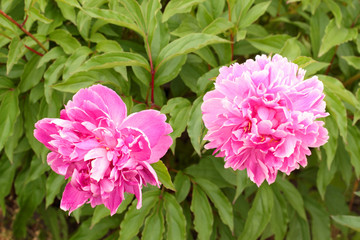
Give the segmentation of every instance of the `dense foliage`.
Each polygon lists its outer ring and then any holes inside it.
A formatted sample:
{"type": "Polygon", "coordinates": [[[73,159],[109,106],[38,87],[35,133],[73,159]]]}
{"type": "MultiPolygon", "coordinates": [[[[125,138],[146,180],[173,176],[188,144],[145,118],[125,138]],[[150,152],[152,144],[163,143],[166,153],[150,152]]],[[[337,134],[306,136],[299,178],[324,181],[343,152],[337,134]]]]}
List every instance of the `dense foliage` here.
{"type": "Polygon", "coordinates": [[[358,83],[360,79],[360,2],[356,0],[292,0],[286,1],[236,0],[62,0],[1,0],[0,7],[0,239],[24,238],[51,239],[300,239],[360,239],[360,229],[358,180],[360,176],[360,92],[358,83]],[[213,81],[221,66],[240,63],[259,54],[276,54],[277,52],[306,70],[306,78],[317,75],[324,85],[325,99],[330,116],[324,119],[330,137],[327,144],[318,149],[313,149],[306,168],[301,168],[288,175],[279,173],[275,182],[271,185],[264,183],[259,187],[248,179],[246,171],[236,171],[224,168],[224,159],[212,156],[213,151],[203,149],[206,130],[202,121],[201,106],[204,94],[214,88],[213,81]],[[142,209],[136,209],[137,200],[128,194],[115,215],[110,216],[110,211],[101,204],[93,209],[88,203],[70,215],[59,208],[62,193],[67,182],[64,177],[53,172],[46,162],[47,149],[33,137],[34,123],[45,117],[59,117],[59,112],[78,90],[99,83],[114,89],[125,102],[129,113],[152,108],[165,113],[174,131],[170,135],[175,142],[161,161],[153,165],[163,186],[159,189],[151,186],[143,188],[142,209]]]}

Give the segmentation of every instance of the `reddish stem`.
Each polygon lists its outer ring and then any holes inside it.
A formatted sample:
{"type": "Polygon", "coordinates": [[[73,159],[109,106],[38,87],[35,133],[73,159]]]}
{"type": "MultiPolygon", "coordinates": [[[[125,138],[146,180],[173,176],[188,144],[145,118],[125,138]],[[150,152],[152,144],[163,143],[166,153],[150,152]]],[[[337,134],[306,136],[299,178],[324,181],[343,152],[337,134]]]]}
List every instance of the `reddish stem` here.
{"type": "MultiPolygon", "coordinates": [[[[1,10],[0,9],[0,14],[2,15],[14,24],[27,35],[33,39],[46,53],[47,51],[47,50],[42,43],[29,32],[20,24],[18,23],[12,18],[4,12],[1,10]]],[[[24,21],[25,22],[26,18],[24,21]]]]}
{"type": "Polygon", "coordinates": [[[154,69],[153,62],[152,58],[151,49],[149,45],[147,34],[145,38],[146,45],[148,49],[148,55],[150,64],[151,72],[150,70],[151,76],[151,107],[152,109],[154,106],[154,81],[156,70],[154,69]]]}
{"type": "Polygon", "coordinates": [[[27,49],[36,54],[42,57],[43,56],[45,56],[43,54],[26,45],[24,45],[27,49]]]}
{"type": "Polygon", "coordinates": [[[28,15],[27,14],[23,22],[20,26],[22,26],[23,27],[26,23],[28,19],[28,15]]]}
{"type": "Polygon", "coordinates": [[[328,75],[331,69],[333,63],[336,56],[337,48],[338,50],[338,45],[336,45],[334,54],[328,67],[325,73],[325,75],[328,75]]]}
{"type": "Polygon", "coordinates": [[[352,194],[352,195],[349,205],[349,209],[351,212],[353,204],[355,196],[355,193],[358,187],[359,182],[357,179],[354,183],[352,194]]]}
{"type": "MultiPolygon", "coordinates": [[[[230,42],[231,46],[231,61],[233,61],[234,55],[234,36],[233,31],[234,30],[230,29],[230,38],[231,44],[230,42]]],[[[228,10],[228,19],[231,23],[231,8],[229,0],[227,0],[228,10]]]]}

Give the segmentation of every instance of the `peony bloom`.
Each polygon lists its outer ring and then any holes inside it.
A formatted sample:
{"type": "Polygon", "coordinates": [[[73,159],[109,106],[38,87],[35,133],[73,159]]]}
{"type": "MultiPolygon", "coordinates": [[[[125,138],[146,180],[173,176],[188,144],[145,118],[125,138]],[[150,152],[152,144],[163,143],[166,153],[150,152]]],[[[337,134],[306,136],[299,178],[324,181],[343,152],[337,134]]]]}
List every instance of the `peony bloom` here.
{"type": "Polygon", "coordinates": [[[168,134],[172,132],[171,126],[165,122],[166,116],[155,110],[148,110],[135,113],[128,116],[126,106],[119,96],[112,90],[101,85],[95,85],[86,89],[82,89],[74,95],[73,100],[68,102],[64,109],[60,113],[60,119],[54,119],[46,118],[39,121],[35,124],[34,136],[51,151],[47,157],[47,162],[55,172],[71,179],[65,188],[61,202],[61,209],[73,211],[89,201],[92,207],[103,203],[110,211],[113,216],[124,198],[124,192],[135,194],[138,201],[137,208],[141,208],[142,200],[142,186],[148,183],[159,186],[159,182],[156,173],[150,164],[157,162],[165,154],[172,143],[172,139],[168,134]]]}
{"type": "Polygon", "coordinates": [[[215,83],[215,90],[208,92],[204,97],[204,102],[202,106],[203,120],[208,130],[205,140],[211,141],[204,147],[208,149],[214,148],[219,157],[225,157],[225,167],[242,170],[247,168],[247,173],[251,180],[260,186],[265,179],[270,184],[275,181],[278,170],[289,174],[300,165],[305,167],[307,163],[306,155],[312,154],[308,147],[318,147],[326,143],[328,138],[328,131],[323,127],[324,122],[315,120],[329,115],[325,112],[325,106],[322,82],[315,76],[304,81],[305,71],[278,54],[272,58],[262,55],[253,60],[248,60],[243,64],[234,64],[229,67],[222,67],[215,83]]]}

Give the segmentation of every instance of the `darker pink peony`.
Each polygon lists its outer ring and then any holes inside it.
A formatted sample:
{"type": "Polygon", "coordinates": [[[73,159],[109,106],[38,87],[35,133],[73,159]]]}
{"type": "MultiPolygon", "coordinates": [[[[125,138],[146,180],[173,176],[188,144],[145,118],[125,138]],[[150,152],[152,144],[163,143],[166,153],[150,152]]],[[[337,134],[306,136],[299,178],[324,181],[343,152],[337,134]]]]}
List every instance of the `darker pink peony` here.
{"type": "Polygon", "coordinates": [[[328,138],[328,131],[323,127],[324,122],[315,120],[329,115],[325,112],[325,106],[322,82],[315,76],[304,81],[305,71],[278,54],[272,58],[262,55],[253,60],[248,60],[243,64],[234,64],[229,67],[222,67],[215,83],[215,90],[208,92],[204,97],[204,102],[202,106],[204,125],[209,129],[205,139],[210,141],[205,147],[208,149],[215,148],[218,157],[225,157],[225,167],[242,170],[247,168],[247,173],[251,180],[260,186],[265,179],[270,184],[275,181],[278,170],[289,174],[300,165],[304,167],[308,164],[306,156],[312,154],[308,147],[318,147],[326,143],[328,138]]]}
{"type": "Polygon", "coordinates": [[[71,179],[65,188],[61,202],[61,209],[73,211],[88,201],[92,207],[103,203],[114,215],[124,198],[124,192],[135,194],[138,200],[138,209],[142,203],[142,186],[148,183],[159,186],[159,182],[156,173],[150,164],[157,162],[165,154],[172,143],[172,139],[168,134],[172,132],[171,126],[165,122],[166,116],[155,110],[147,110],[135,113],[128,116],[126,106],[119,96],[112,90],[101,85],[96,85],[86,89],[82,89],[74,95],[73,100],[68,102],[60,114],[60,119],[52,119],[46,118],[39,121],[35,124],[34,136],[50,150],[47,159],[48,163],[55,172],[71,179]]]}

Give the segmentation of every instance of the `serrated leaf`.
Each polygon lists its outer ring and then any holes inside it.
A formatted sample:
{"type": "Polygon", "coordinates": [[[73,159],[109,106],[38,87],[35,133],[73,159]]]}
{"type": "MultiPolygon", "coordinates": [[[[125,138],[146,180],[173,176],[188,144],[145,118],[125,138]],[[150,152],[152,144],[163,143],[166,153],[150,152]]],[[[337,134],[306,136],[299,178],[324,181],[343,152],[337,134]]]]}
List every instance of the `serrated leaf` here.
{"type": "Polygon", "coordinates": [[[185,199],[189,193],[191,185],[190,182],[190,178],[181,171],[179,171],[176,176],[174,182],[175,190],[176,188],[175,196],[178,202],[180,203],[185,200],[185,199]]]}
{"type": "Polygon", "coordinates": [[[202,115],[201,106],[203,102],[202,97],[201,95],[200,97],[195,100],[193,104],[190,112],[190,116],[187,125],[187,131],[192,144],[195,150],[198,154],[200,157],[201,155],[201,147],[202,145],[205,128],[202,120],[202,115]]]}
{"type": "Polygon", "coordinates": [[[139,210],[136,207],[138,201],[136,200],[134,201],[126,213],[122,222],[121,221],[120,229],[119,240],[130,240],[137,235],[140,229],[144,222],[145,218],[149,213],[154,206],[158,203],[160,191],[156,190],[154,191],[149,191],[145,192],[142,196],[142,206],[139,210]]]}
{"type": "Polygon", "coordinates": [[[320,56],[319,57],[323,55],[333,47],[354,39],[356,38],[357,34],[357,29],[355,28],[351,28],[349,29],[344,27],[338,28],[336,25],[334,20],[332,19],[327,26],[325,30],[325,33],[322,39],[320,48],[318,56],[320,56]]]}
{"type": "Polygon", "coordinates": [[[202,33],[208,34],[217,35],[226,31],[234,26],[234,24],[226,19],[221,17],[220,17],[218,18],[217,18],[213,21],[207,26],[202,30],[202,33]]]}
{"type": "Polygon", "coordinates": [[[270,221],[274,204],[273,193],[271,189],[268,185],[263,184],[259,189],[256,195],[251,208],[248,213],[245,225],[243,231],[240,235],[238,239],[245,239],[254,240],[258,238],[264,230],[269,221],[270,221]]]}
{"type": "Polygon", "coordinates": [[[210,205],[209,201],[206,195],[200,187],[199,188],[196,184],[194,185],[193,186],[193,192],[191,206],[190,208],[194,215],[194,227],[196,231],[198,234],[198,239],[203,240],[201,239],[205,240],[210,239],[211,233],[212,235],[212,230],[214,219],[212,209],[210,205]]]}
{"type": "Polygon", "coordinates": [[[299,215],[301,217],[305,220],[306,220],[306,214],[305,214],[303,198],[299,192],[291,183],[284,179],[278,178],[277,179],[275,183],[283,193],[288,201],[288,202],[296,211],[299,215]]]}
{"type": "Polygon", "coordinates": [[[159,68],[163,64],[173,58],[177,56],[186,54],[197,50],[208,45],[219,43],[228,43],[229,41],[216,36],[202,33],[193,33],[177,39],[170,43],[161,50],[156,61],[156,68],[159,68]]]}
{"type": "Polygon", "coordinates": [[[119,66],[140,66],[150,71],[150,67],[148,61],[143,57],[140,54],[127,52],[111,52],[109,53],[105,53],[101,55],[95,56],[86,61],[78,70],[78,72],[100,69],[102,69],[113,68],[119,66]]]}
{"type": "Polygon", "coordinates": [[[163,234],[165,230],[164,218],[162,208],[162,203],[158,208],[154,208],[152,214],[146,219],[143,232],[142,233],[142,239],[145,240],[159,240],[163,239],[163,234]]]}
{"type": "Polygon", "coordinates": [[[234,222],[233,209],[231,204],[227,197],[224,194],[217,185],[205,179],[199,178],[195,178],[195,182],[199,184],[202,189],[203,189],[210,199],[213,202],[219,213],[220,217],[224,224],[225,224],[229,227],[232,232],[234,231],[234,222]]]}
{"type": "Polygon", "coordinates": [[[157,162],[150,165],[154,168],[159,180],[165,187],[174,191],[176,191],[171,179],[170,175],[166,167],[162,161],[160,160],[157,162]]]}
{"type": "Polygon", "coordinates": [[[186,238],[186,221],[181,207],[177,201],[176,201],[175,197],[167,192],[164,192],[164,203],[166,212],[167,232],[167,239],[178,240],[185,240],[186,238]]]}
{"type": "Polygon", "coordinates": [[[50,33],[49,38],[50,40],[55,42],[63,48],[64,52],[68,54],[72,54],[75,50],[81,46],[81,44],[67,31],[62,29],[58,29],[50,33]]]}
{"type": "Polygon", "coordinates": [[[162,18],[162,22],[166,22],[169,18],[178,13],[186,13],[190,11],[194,5],[196,5],[206,0],[171,0],[167,5],[164,11],[162,18]]]}

